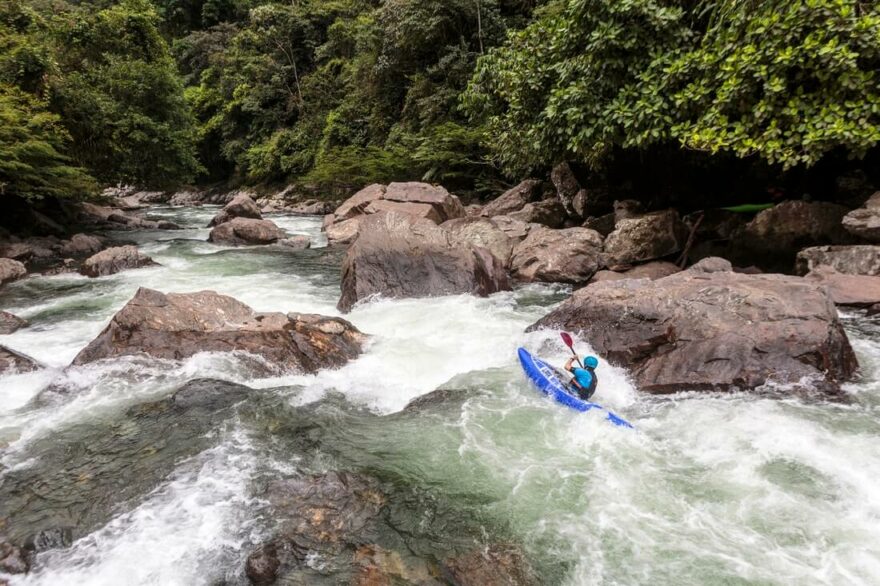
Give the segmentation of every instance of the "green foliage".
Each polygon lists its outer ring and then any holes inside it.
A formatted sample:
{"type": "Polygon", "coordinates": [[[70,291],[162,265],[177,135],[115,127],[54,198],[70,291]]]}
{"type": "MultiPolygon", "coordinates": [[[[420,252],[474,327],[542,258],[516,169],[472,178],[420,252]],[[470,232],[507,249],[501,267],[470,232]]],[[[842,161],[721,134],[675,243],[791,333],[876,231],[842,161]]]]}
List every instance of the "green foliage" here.
{"type": "Polygon", "coordinates": [[[486,122],[494,155],[511,171],[524,171],[570,158],[600,166],[614,149],[644,149],[674,141],[687,148],[756,156],[787,167],[813,164],[830,151],[841,148],[858,157],[880,141],[880,7],[855,0],[791,0],[767,2],[736,0],[710,0],[690,3],[671,0],[558,0],[546,6],[528,27],[511,35],[505,44],[480,60],[463,102],[475,120],[486,122]]]}
{"type": "Polygon", "coordinates": [[[60,122],[59,117],[47,111],[46,104],[27,93],[4,83],[0,85],[0,195],[13,194],[29,199],[38,199],[46,196],[65,197],[84,197],[94,192],[95,186],[93,180],[80,168],[71,165],[68,158],[63,154],[69,138],[60,122]]]}

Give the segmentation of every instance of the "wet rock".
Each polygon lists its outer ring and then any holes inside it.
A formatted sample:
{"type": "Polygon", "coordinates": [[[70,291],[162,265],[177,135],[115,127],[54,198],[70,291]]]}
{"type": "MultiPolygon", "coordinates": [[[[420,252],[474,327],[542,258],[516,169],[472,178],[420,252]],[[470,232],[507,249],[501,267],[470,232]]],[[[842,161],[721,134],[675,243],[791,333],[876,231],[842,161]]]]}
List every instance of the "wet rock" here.
{"type": "Polygon", "coordinates": [[[308,236],[300,235],[296,235],[291,237],[280,240],[276,243],[280,246],[286,249],[293,250],[303,250],[311,248],[311,241],[308,236]]]}
{"type": "Polygon", "coordinates": [[[245,573],[252,585],[259,586],[263,586],[273,584],[277,580],[278,574],[278,570],[281,564],[278,555],[277,547],[273,544],[267,544],[249,555],[246,562],[245,573]]]}
{"type": "Polygon", "coordinates": [[[443,577],[455,586],[522,586],[537,585],[539,582],[520,548],[509,544],[491,544],[486,547],[476,549],[467,554],[447,559],[441,566],[443,577]]]}
{"type": "Polygon", "coordinates": [[[805,279],[823,286],[827,287],[835,304],[845,306],[865,307],[880,303],[880,277],[874,276],[846,274],[840,273],[828,266],[818,266],[806,275],[805,279]]]}
{"type": "Polygon", "coordinates": [[[0,311],[0,335],[9,335],[29,325],[27,321],[11,313],[4,311],[0,311]]]}
{"type": "Polygon", "coordinates": [[[432,575],[432,569],[422,560],[405,559],[398,552],[385,549],[375,545],[363,545],[358,548],[354,555],[354,565],[356,569],[352,582],[353,586],[393,586],[399,584],[426,586],[440,586],[444,584],[432,575]]]}
{"type": "Polygon", "coordinates": [[[661,278],[680,272],[682,270],[675,264],[663,261],[655,261],[646,264],[637,266],[629,270],[617,272],[618,271],[602,270],[597,272],[589,282],[590,285],[600,282],[630,279],[636,279],[645,278],[653,280],[661,278]]]}
{"type": "Polygon", "coordinates": [[[849,246],[829,246],[813,247],[802,250],[797,254],[796,273],[803,275],[822,266],[829,267],[840,273],[855,275],[880,276],[880,246],[870,245],[853,245],[849,246]]]}
{"type": "Polygon", "coordinates": [[[708,390],[754,389],[771,382],[791,385],[797,391],[806,376],[822,391],[837,392],[840,383],[849,380],[859,366],[826,288],[800,278],[780,275],[747,275],[730,272],[705,273],[689,270],[655,281],[645,279],[598,283],[575,292],[572,297],[528,329],[547,327],[580,332],[596,351],[612,363],[629,368],[640,389],[654,393],[708,390]]]}
{"type": "Polygon", "coordinates": [[[856,236],[873,243],[880,243],[880,191],[872,195],[861,208],[852,211],[846,214],[842,220],[842,225],[845,230],[856,236]]]}
{"type": "Polygon", "coordinates": [[[109,248],[86,259],[80,269],[80,273],[86,276],[94,278],[114,274],[124,270],[140,268],[150,266],[159,266],[150,257],[141,253],[136,246],[128,245],[124,246],[109,248]]]}
{"type": "Polygon", "coordinates": [[[402,411],[406,413],[413,412],[419,412],[436,406],[454,402],[461,403],[473,394],[473,391],[464,389],[449,389],[441,388],[415,398],[408,403],[402,411]]]}
{"type": "Polygon", "coordinates": [[[0,286],[23,278],[28,274],[24,264],[15,260],[7,258],[0,258],[0,286]]]}
{"type": "Polygon", "coordinates": [[[11,373],[22,373],[37,370],[41,367],[35,360],[25,355],[4,346],[0,345],[0,373],[4,374],[11,373]]]}
{"type": "Polygon", "coordinates": [[[565,223],[567,216],[565,209],[559,201],[555,199],[551,199],[533,203],[527,203],[521,210],[507,214],[508,217],[527,223],[539,224],[551,228],[561,228],[565,223]]]}
{"type": "Polygon", "coordinates": [[[632,264],[665,257],[680,251],[687,237],[686,230],[676,211],[672,209],[617,221],[615,229],[605,241],[605,250],[609,258],[609,264],[632,264]]]}
{"type": "Polygon", "coordinates": [[[482,296],[510,288],[502,262],[484,248],[456,245],[448,232],[429,221],[402,214],[386,213],[364,217],[361,221],[360,235],[348,251],[343,263],[342,278],[342,294],[338,306],[341,311],[349,312],[357,301],[379,294],[392,298],[406,298],[469,293],[482,296]]]}
{"type": "Polygon", "coordinates": [[[332,551],[364,538],[371,533],[371,524],[385,506],[385,497],[375,482],[366,477],[350,473],[332,471],[323,474],[277,481],[270,484],[266,496],[272,506],[273,516],[279,523],[277,538],[288,543],[304,556],[309,551],[327,550],[332,551]]]}
{"type": "Polygon", "coordinates": [[[60,252],[65,258],[74,257],[74,258],[90,256],[99,252],[104,248],[104,244],[102,240],[95,236],[81,233],[73,236],[70,240],[63,243],[61,247],[60,252]]]}
{"type": "Polygon", "coordinates": [[[520,210],[526,205],[530,203],[539,201],[543,193],[543,182],[536,179],[527,179],[498,197],[486,205],[481,209],[480,214],[485,217],[492,217],[502,215],[506,215],[520,210]]]}
{"type": "Polygon", "coordinates": [[[514,248],[510,263],[511,271],[517,279],[528,282],[560,282],[576,284],[586,283],[602,265],[602,238],[597,232],[584,228],[572,228],[561,230],[556,230],[540,227],[532,229],[527,237],[514,248]]]}
{"type": "Polygon", "coordinates": [[[74,541],[102,526],[168,480],[170,474],[189,458],[205,452],[220,441],[220,428],[237,413],[235,407],[257,391],[230,382],[213,380],[196,380],[188,383],[167,399],[133,406],[120,416],[87,418],[84,422],[62,426],[29,441],[28,456],[34,458],[31,465],[5,470],[0,489],[0,518],[7,521],[4,531],[11,543],[35,552],[67,547],[74,541]]]}
{"type": "Polygon", "coordinates": [[[841,221],[847,209],[840,205],[823,202],[787,201],[759,213],[734,240],[735,249],[739,254],[736,260],[743,264],[754,264],[762,268],[789,272],[793,270],[797,253],[805,247],[833,244],[846,244],[852,239],[842,227],[841,221]]]}
{"type": "Polygon", "coordinates": [[[361,353],[365,336],[345,320],[305,314],[257,313],[246,305],[232,298],[209,291],[186,294],[164,294],[154,290],[142,288],[114,317],[102,333],[77,355],[73,364],[80,365],[111,357],[142,354],[161,359],[182,359],[200,352],[243,352],[260,358],[254,362],[254,367],[270,371],[315,372],[321,369],[341,366],[361,353]]]}
{"type": "Polygon", "coordinates": [[[286,234],[279,227],[269,220],[262,220],[247,218],[233,218],[213,228],[208,238],[209,242],[231,245],[259,245],[272,244],[279,240],[286,238],[286,234]]]}
{"type": "Polygon", "coordinates": [[[185,206],[189,207],[207,205],[205,204],[220,205],[224,205],[230,202],[234,197],[240,193],[239,191],[224,192],[208,190],[183,190],[172,194],[168,202],[171,206],[185,206]]]}
{"type": "Polygon", "coordinates": [[[463,246],[476,246],[485,248],[501,261],[503,265],[507,266],[515,243],[492,219],[477,217],[468,217],[451,220],[444,223],[440,226],[449,232],[454,243],[463,246]]]}
{"type": "Polygon", "coordinates": [[[24,574],[28,572],[29,568],[29,564],[26,556],[22,549],[10,543],[0,536],[0,572],[8,574],[24,574]]]}
{"type": "Polygon", "coordinates": [[[235,218],[246,218],[262,220],[262,214],[259,207],[254,201],[248,193],[239,193],[219,212],[214,217],[207,227],[214,227],[230,221],[235,218]]]}

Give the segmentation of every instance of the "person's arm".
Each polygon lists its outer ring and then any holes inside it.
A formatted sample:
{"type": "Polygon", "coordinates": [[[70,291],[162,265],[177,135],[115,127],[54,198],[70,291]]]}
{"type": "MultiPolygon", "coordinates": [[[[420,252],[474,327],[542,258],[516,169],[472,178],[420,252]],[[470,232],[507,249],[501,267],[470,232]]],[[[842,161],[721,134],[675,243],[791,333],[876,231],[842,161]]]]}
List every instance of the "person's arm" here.
{"type": "Polygon", "coordinates": [[[572,372],[573,370],[572,365],[575,360],[574,356],[573,358],[569,358],[565,365],[564,369],[567,371],[572,372]]]}

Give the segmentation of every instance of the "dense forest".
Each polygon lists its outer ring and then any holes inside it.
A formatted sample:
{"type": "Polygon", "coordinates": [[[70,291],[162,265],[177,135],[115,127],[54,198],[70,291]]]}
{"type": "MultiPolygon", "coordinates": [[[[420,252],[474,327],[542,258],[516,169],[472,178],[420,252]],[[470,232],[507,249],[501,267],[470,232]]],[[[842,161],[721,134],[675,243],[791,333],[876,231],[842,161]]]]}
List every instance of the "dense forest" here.
{"type": "Polygon", "coordinates": [[[255,0],[6,0],[0,9],[0,193],[36,198],[48,196],[83,197],[113,183],[163,188],[189,183],[271,184],[294,183],[331,193],[378,181],[417,179],[440,183],[463,193],[489,194],[524,176],[545,174],[559,161],[572,160],[594,175],[613,182],[623,167],[629,175],[651,177],[651,169],[682,177],[758,176],[766,185],[826,167],[838,172],[876,155],[880,134],[880,3],[856,0],[299,0],[284,2],[255,0]]]}

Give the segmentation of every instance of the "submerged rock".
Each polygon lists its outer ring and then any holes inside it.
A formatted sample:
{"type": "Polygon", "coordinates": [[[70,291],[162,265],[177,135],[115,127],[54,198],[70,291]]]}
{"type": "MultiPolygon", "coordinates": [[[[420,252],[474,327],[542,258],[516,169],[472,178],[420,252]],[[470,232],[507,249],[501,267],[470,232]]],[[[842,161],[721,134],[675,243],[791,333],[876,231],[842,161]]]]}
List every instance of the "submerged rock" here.
{"type": "Polygon", "coordinates": [[[300,235],[297,235],[277,241],[277,244],[285,249],[294,250],[303,250],[311,248],[311,241],[308,236],[300,235]]]}
{"type": "Polygon", "coordinates": [[[29,569],[29,564],[25,553],[21,548],[10,543],[0,536],[0,572],[10,574],[22,574],[27,573],[29,569]]]}
{"type": "Polygon", "coordinates": [[[531,230],[526,238],[514,248],[510,263],[512,273],[517,279],[528,282],[560,282],[576,284],[586,283],[603,264],[602,251],[602,238],[597,232],[584,228],[574,228],[558,230],[539,227],[531,230]]]}
{"type": "Polygon", "coordinates": [[[24,264],[16,260],[13,260],[9,258],[0,258],[0,286],[21,279],[27,275],[27,270],[24,264]]]}
{"type": "Polygon", "coordinates": [[[0,345],[0,374],[19,373],[30,372],[41,368],[39,363],[33,359],[25,355],[4,346],[0,345]]]}
{"type": "Polygon", "coordinates": [[[683,391],[753,389],[771,382],[799,386],[804,378],[812,379],[821,390],[834,392],[855,374],[858,364],[827,289],[800,278],[777,275],[748,275],[729,272],[704,273],[689,270],[654,281],[643,279],[599,283],[581,290],[528,329],[558,328],[581,333],[597,352],[616,365],[628,367],[640,389],[657,394],[683,391]]]}
{"type": "Polygon", "coordinates": [[[11,313],[4,311],[0,311],[0,335],[9,335],[29,325],[27,321],[11,313]]]}
{"type": "Polygon", "coordinates": [[[853,245],[849,246],[826,246],[806,248],[797,254],[797,273],[803,275],[822,266],[829,267],[840,273],[855,275],[880,276],[880,246],[872,245],[853,245]]]}
{"type": "Polygon", "coordinates": [[[275,371],[314,372],[324,368],[341,366],[361,353],[365,336],[345,320],[306,314],[258,313],[246,305],[232,298],[209,291],[186,294],[164,294],[158,291],[142,288],[114,317],[102,333],[77,355],[73,364],[79,365],[110,357],[143,354],[162,359],[182,359],[200,352],[244,352],[261,358],[256,366],[275,371]]]}
{"type": "Polygon", "coordinates": [[[387,213],[367,217],[362,220],[361,234],[346,254],[342,269],[342,293],[338,306],[342,312],[350,311],[357,301],[379,294],[392,298],[409,298],[468,293],[483,296],[510,288],[502,262],[485,248],[456,244],[447,231],[426,220],[402,214],[387,213]]]}
{"type": "Polygon", "coordinates": [[[286,237],[286,233],[270,220],[262,220],[247,218],[233,218],[213,228],[209,235],[208,242],[232,245],[260,245],[271,244],[286,237]]]}
{"type": "Polygon", "coordinates": [[[442,575],[454,586],[526,586],[540,584],[520,548],[509,544],[491,544],[485,547],[476,549],[466,554],[446,559],[442,565],[442,575]]]}
{"type": "Polygon", "coordinates": [[[126,270],[158,265],[152,258],[143,254],[133,245],[105,249],[84,261],[80,269],[81,274],[93,278],[110,275],[126,270]]]}

